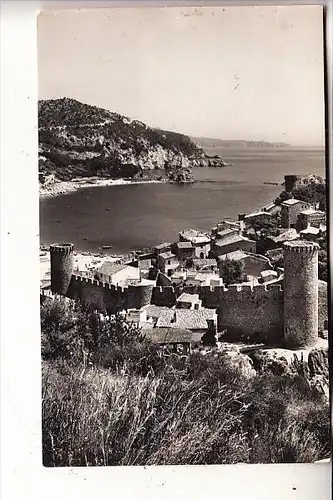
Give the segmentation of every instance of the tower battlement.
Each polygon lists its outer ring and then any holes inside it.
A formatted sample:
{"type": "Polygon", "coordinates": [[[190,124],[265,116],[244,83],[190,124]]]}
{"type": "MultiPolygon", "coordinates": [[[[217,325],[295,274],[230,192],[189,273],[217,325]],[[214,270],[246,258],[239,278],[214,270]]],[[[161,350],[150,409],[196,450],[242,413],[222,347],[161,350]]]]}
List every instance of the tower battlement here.
{"type": "Polygon", "coordinates": [[[80,283],[87,283],[99,288],[104,288],[110,290],[111,292],[115,292],[124,293],[127,289],[128,288],[124,287],[103,281],[97,279],[91,276],[84,275],[80,274],[80,271],[75,271],[72,275],[72,279],[77,282],[80,283]]]}
{"type": "Polygon", "coordinates": [[[301,240],[293,240],[295,241],[291,241],[284,243],[284,250],[289,252],[304,253],[314,254],[315,253],[319,250],[319,246],[317,243],[309,241],[301,240]]]}
{"type": "Polygon", "coordinates": [[[59,243],[50,245],[50,253],[61,253],[65,255],[68,255],[72,253],[74,248],[73,244],[69,243],[62,243],[58,244],[59,243]]]}

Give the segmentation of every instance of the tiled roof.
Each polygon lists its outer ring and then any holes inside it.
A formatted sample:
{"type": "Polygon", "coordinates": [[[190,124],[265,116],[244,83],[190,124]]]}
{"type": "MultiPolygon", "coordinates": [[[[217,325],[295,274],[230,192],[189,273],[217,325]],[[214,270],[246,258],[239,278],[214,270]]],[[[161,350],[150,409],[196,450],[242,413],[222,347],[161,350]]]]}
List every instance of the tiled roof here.
{"type": "Polygon", "coordinates": [[[97,272],[104,275],[111,276],[126,268],[128,266],[121,264],[117,263],[108,261],[105,261],[97,270],[97,272]]]}
{"type": "Polygon", "coordinates": [[[301,214],[310,215],[315,213],[322,214],[323,212],[316,211],[315,209],[311,208],[304,210],[301,212],[301,214]]]}
{"type": "Polygon", "coordinates": [[[292,198],[287,200],[286,200],[282,202],[282,205],[285,206],[289,206],[294,205],[298,203],[304,203],[308,204],[305,202],[300,201],[302,200],[299,200],[292,198]]]}
{"type": "Polygon", "coordinates": [[[311,227],[311,226],[305,229],[300,231],[301,234],[307,234],[318,235],[320,231],[320,229],[315,227],[311,227]]]}
{"type": "Polygon", "coordinates": [[[210,242],[210,238],[205,234],[199,231],[191,229],[186,229],[188,230],[181,231],[180,234],[185,239],[194,243],[208,243],[210,242]]]}
{"type": "Polygon", "coordinates": [[[145,259],[143,260],[139,260],[139,262],[138,262],[140,270],[149,270],[152,265],[151,260],[152,259],[145,259]]]}
{"type": "Polygon", "coordinates": [[[215,259],[193,259],[193,263],[194,267],[198,267],[215,266],[215,268],[217,264],[215,259]]]}
{"type": "Polygon", "coordinates": [[[277,272],[273,270],[269,269],[270,270],[265,270],[260,273],[262,277],[273,276],[277,276],[277,272]]]}
{"type": "Polygon", "coordinates": [[[225,254],[218,257],[219,260],[241,260],[247,257],[248,255],[248,254],[241,250],[236,250],[236,251],[225,254]]]}
{"type": "Polygon", "coordinates": [[[275,237],[271,236],[266,237],[276,243],[279,243],[287,241],[291,241],[299,238],[299,236],[296,230],[297,229],[292,228],[288,230],[287,230],[278,236],[275,237]]]}
{"type": "Polygon", "coordinates": [[[215,319],[216,315],[216,310],[203,308],[198,310],[176,309],[171,309],[162,311],[160,316],[156,324],[157,327],[168,328],[172,327],[175,328],[183,328],[192,330],[201,329],[207,329],[208,327],[207,320],[215,319]]]}
{"type": "Polygon", "coordinates": [[[158,255],[163,259],[171,259],[177,257],[170,251],[166,252],[164,252],[158,255]]]}
{"type": "Polygon", "coordinates": [[[177,301],[182,302],[191,302],[191,303],[200,301],[199,300],[199,295],[197,294],[182,293],[178,298],[177,301]]]}
{"type": "Polygon", "coordinates": [[[177,245],[178,248],[183,249],[189,249],[193,248],[192,243],[190,242],[178,242],[177,245]]]}
{"type": "Polygon", "coordinates": [[[266,211],[259,211],[257,212],[251,213],[245,216],[245,219],[254,217],[263,216],[271,216],[271,213],[266,211]]]}
{"type": "Polygon", "coordinates": [[[237,234],[234,234],[227,238],[223,238],[222,240],[217,239],[215,242],[215,245],[219,247],[222,247],[230,244],[239,242],[244,241],[252,241],[247,238],[237,234]]]}
{"type": "Polygon", "coordinates": [[[234,234],[238,232],[240,230],[237,228],[228,228],[226,229],[218,230],[217,235],[221,237],[221,238],[228,235],[229,234],[234,234]]]}
{"type": "Polygon", "coordinates": [[[193,334],[190,330],[186,329],[178,328],[153,328],[151,329],[146,329],[142,332],[148,340],[154,343],[159,344],[184,343],[190,343],[195,341],[193,334]]]}
{"type": "Polygon", "coordinates": [[[171,247],[171,243],[167,242],[164,242],[160,244],[156,246],[155,245],[155,249],[160,250],[164,248],[166,248],[171,247]]]}
{"type": "Polygon", "coordinates": [[[146,311],[147,317],[158,318],[162,312],[162,311],[169,310],[169,308],[165,306],[158,306],[150,304],[150,305],[144,307],[143,309],[146,311]]]}

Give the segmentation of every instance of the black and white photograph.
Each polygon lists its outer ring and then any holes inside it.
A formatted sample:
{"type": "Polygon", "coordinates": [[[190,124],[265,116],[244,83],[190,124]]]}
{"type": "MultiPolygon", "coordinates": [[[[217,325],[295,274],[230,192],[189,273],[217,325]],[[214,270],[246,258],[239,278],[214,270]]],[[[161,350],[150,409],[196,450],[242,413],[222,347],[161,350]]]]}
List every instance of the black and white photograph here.
{"type": "Polygon", "coordinates": [[[144,7],[42,10],[37,19],[38,69],[38,143],[41,364],[42,463],[46,467],[72,467],[312,463],[329,461],[331,447],[329,389],[328,237],[325,135],[325,92],[323,10],[322,6],[276,6],[144,7]]]}

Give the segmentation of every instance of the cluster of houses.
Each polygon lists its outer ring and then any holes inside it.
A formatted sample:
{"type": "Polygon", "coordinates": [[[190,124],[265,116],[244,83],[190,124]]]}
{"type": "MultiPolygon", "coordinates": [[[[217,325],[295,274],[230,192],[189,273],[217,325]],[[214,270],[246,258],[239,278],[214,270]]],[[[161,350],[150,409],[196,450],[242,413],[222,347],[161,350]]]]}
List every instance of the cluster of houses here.
{"type": "Polygon", "coordinates": [[[88,271],[97,280],[117,286],[125,286],[129,283],[149,284],[153,282],[165,290],[172,287],[180,290],[174,306],[148,304],[138,309],[129,309],[125,311],[126,319],[141,328],[147,338],[160,345],[167,345],[176,350],[188,351],[195,342],[201,342],[217,333],[217,310],[203,307],[197,291],[201,287],[223,286],[222,264],[227,260],[241,262],[246,284],[254,285],[279,283],[283,277],[283,268],[275,269],[269,257],[270,251],[282,248],[285,242],[302,239],[315,241],[320,237],[326,237],[326,213],[306,202],[292,198],[279,205],[272,204],[251,214],[240,214],[237,221],[224,220],[207,232],[191,229],[180,231],[178,241],[173,243],[165,242],[145,251],[133,252],[130,259],[117,262],[105,262],[99,267],[88,271]],[[263,228],[273,220],[277,221],[278,235],[265,237],[265,248],[258,253],[258,241],[248,238],[249,230],[259,223],[263,228]]]}

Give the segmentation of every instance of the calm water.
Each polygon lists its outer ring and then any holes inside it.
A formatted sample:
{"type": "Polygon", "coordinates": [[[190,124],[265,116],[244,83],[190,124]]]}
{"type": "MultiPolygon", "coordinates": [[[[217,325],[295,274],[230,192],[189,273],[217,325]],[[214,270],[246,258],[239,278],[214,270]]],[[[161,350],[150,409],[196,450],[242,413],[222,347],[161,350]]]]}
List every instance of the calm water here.
{"type": "Polygon", "coordinates": [[[224,168],[203,168],[194,170],[195,178],[201,182],[190,185],[159,184],[133,185],[87,188],[66,195],[40,201],[40,235],[42,245],[57,241],[72,241],[77,249],[83,250],[98,251],[104,245],[112,245],[111,253],[125,253],[132,249],[154,245],[164,241],[175,241],[180,230],[189,227],[209,230],[217,221],[227,218],[237,219],[238,213],[249,212],[270,202],[282,191],[283,186],[266,185],[265,182],[283,182],[284,175],[290,173],[312,173],[325,176],[324,155],[321,151],[286,150],[282,151],[215,149],[215,153],[232,162],[233,166],[224,168]]]}

